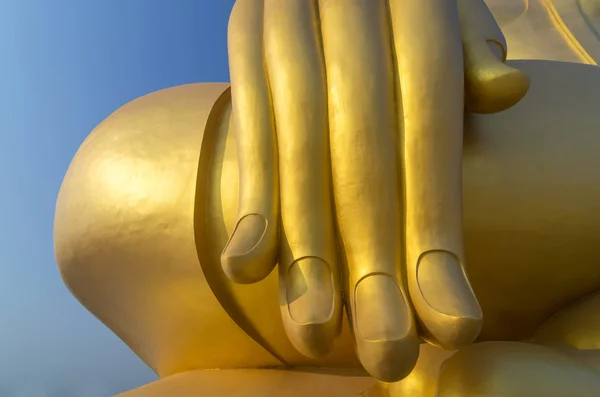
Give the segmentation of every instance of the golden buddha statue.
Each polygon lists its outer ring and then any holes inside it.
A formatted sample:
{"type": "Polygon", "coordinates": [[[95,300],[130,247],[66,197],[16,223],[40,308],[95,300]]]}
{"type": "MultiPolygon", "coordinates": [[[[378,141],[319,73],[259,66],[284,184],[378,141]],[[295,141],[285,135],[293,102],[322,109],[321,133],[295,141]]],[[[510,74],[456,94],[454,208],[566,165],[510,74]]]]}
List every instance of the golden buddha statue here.
{"type": "Polygon", "coordinates": [[[83,143],[66,174],[56,206],[55,255],[64,281],[78,300],[160,375],[161,380],[121,395],[125,397],[389,396],[440,397],[469,396],[598,396],[600,390],[600,252],[596,248],[600,233],[600,69],[594,65],[600,57],[600,2],[593,0],[555,4],[549,0],[488,2],[507,40],[484,3],[478,0],[237,0],[228,28],[232,84],[193,84],[155,92],[126,104],[102,122],[83,143]],[[503,63],[513,45],[520,60],[503,63]],[[542,32],[553,44],[534,45],[542,32]]]}

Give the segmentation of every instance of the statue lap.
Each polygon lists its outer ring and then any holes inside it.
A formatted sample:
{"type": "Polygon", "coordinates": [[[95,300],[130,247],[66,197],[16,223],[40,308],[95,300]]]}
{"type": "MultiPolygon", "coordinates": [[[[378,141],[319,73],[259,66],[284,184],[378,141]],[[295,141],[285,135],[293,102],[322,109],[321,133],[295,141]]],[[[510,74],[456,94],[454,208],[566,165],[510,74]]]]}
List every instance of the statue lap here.
{"type": "MultiPolygon", "coordinates": [[[[237,286],[227,282],[219,272],[218,256],[233,222],[237,203],[237,175],[234,145],[229,133],[226,85],[193,85],[164,90],[133,101],[110,116],[84,141],[67,174],[58,199],[55,230],[57,259],[63,279],[79,301],[109,327],[164,379],[124,395],[128,397],[170,395],[183,383],[204,395],[227,396],[218,387],[255,378],[255,387],[231,396],[269,395],[259,389],[271,390],[276,378],[299,393],[309,386],[312,397],[331,395],[331,384],[346,384],[339,375],[299,373],[273,370],[225,371],[231,369],[296,366],[359,369],[347,331],[331,358],[317,362],[300,357],[288,343],[278,317],[276,273],[257,286],[237,286]],[[306,380],[324,376],[321,391],[306,380]]],[[[550,316],[600,289],[600,253],[596,248],[600,238],[600,183],[600,133],[600,119],[596,111],[600,98],[600,70],[589,66],[538,61],[514,62],[532,77],[532,90],[520,104],[498,115],[468,117],[465,135],[464,179],[465,237],[469,275],[484,312],[485,323],[481,341],[528,341],[550,316]]],[[[594,385],[594,376],[586,372],[590,367],[554,348],[507,342],[489,342],[475,345],[450,357],[426,345],[416,371],[404,383],[431,370],[439,377],[440,396],[489,395],[507,385],[515,357],[529,357],[531,382],[520,384],[527,396],[543,395],[535,374],[551,376],[555,369],[544,367],[544,357],[554,354],[584,382],[594,385]]],[[[567,337],[578,331],[590,352],[600,341],[597,323],[564,321],[539,342],[582,349],[567,337]]],[[[381,393],[369,379],[351,377],[355,389],[346,393],[381,393]]],[[[599,310],[596,303],[588,303],[575,310],[580,318],[599,310]]],[[[426,383],[437,390],[437,382],[428,375],[413,384],[426,383]]],[[[285,396],[282,385],[275,395],[285,396]]]]}

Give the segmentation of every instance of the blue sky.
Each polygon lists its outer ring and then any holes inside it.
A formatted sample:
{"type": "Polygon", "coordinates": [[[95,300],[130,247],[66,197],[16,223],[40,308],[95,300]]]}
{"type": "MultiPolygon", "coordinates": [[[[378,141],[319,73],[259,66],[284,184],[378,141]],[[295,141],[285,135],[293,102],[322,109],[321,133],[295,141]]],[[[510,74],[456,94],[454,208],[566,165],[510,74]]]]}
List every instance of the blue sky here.
{"type": "Polygon", "coordinates": [[[120,106],[137,97],[162,88],[199,81],[229,81],[226,46],[226,27],[233,0],[1,0],[0,5],[0,216],[2,223],[0,230],[0,397],[103,397],[138,386],[155,379],[155,375],[116,337],[81,306],[69,293],[60,280],[53,255],[52,232],[55,200],[63,177],[73,156],[88,133],[104,118],[120,106]]]}

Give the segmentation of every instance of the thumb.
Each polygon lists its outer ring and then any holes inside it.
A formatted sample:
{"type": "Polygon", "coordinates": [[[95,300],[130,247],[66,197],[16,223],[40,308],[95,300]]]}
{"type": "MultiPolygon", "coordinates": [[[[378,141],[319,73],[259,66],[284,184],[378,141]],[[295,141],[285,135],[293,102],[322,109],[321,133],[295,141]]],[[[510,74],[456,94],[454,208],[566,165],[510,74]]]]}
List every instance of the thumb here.
{"type": "Polygon", "coordinates": [[[514,105],[523,98],[529,87],[529,78],[522,72],[503,63],[507,56],[507,46],[504,36],[489,9],[482,0],[458,0],[459,16],[463,46],[465,70],[465,102],[466,110],[475,113],[493,113],[502,111],[514,105]]]}

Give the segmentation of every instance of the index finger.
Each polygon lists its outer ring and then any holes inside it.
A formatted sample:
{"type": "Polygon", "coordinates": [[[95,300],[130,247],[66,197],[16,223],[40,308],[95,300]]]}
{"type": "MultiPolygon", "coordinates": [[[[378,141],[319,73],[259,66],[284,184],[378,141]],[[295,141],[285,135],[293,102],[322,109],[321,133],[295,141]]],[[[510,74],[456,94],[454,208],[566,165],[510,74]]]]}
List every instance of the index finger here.
{"type": "Polygon", "coordinates": [[[263,45],[263,0],[238,0],[231,13],[228,30],[228,46],[230,63],[232,106],[232,116],[238,151],[240,183],[239,188],[239,207],[236,225],[221,256],[221,263],[224,271],[231,280],[241,283],[251,283],[259,281],[268,275],[277,263],[279,199],[277,152],[277,145],[267,79],[263,63],[264,56],[263,45]]]}
{"type": "Polygon", "coordinates": [[[456,1],[440,0],[389,0],[401,95],[400,121],[403,126],[403,143],[401,147],[404,176],[406,235],[407,280],[411,297],[421,323],[426,339],[445,348],[452,348],[472,342],[479,333],[482,321],[482,312],[465,274],[462,221],[462,148],[464,91],[462,46],[456,1]]]}

